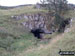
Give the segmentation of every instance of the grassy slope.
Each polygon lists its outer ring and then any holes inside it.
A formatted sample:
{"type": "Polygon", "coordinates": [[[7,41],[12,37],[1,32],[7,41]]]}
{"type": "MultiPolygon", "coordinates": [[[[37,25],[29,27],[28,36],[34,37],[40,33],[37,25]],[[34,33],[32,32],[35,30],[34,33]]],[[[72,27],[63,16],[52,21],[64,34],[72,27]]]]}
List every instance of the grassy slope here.
{"type": "MultiPolygon", "coordinates": [[[[0,44],[1,44],[4,42],[1,43],[1,40],[5,42],[6,41],[5,45],[6,44],[7,46],[8,43],[12,45],[11,46],[11,48],[8,48],[11,50],[5,50],[4,48],[0,48],[0,56],[59,56],[58,53],[59,49],[66,50],[74,50],[75,48],[74,41],[75,43],[75,30],[74,32],[75,26],[74,27],[75,22],[74,21],[73,26],[71,29],[70,27],[71,31],[67,33],[62,34],[64,35],[63,36],[59,35],[57,35],[57,38],[54,36],[57,40],[53,40],[51,45],[51,41],[49,44],[47,41],[43,41],[38,42],[39,40],[36,41],[36,37],[35,39],[31,34],[26,31],[28,30],[23,29],[25,28],[21,26],[16,24],[16,21],[9,20],[11,19],[10,16],[15,15],[26,13],[36,13],[40,11],[44,11],[42,10],[33,9],[32,7],[21,7],[23,8],[19,8],[8,10],[0,10],[0,31],[1,29],[0,33],[4,32],[3,33],[3,35],[0,35],[0,37],[4,37],[3,36],[5,32],[9,34],[11,33],[13,35],[17,37],[17,38],[20,37],[20,39],[13,39],[13,36],[10,36],[8,35],[6,39],[0,39],[0,44]],[[12,43],[12,44],[8,42],[10,42],[14,41],[14,43],[12,43]],[[32,10],[29,10],[30,9],[32,10]],[[47,42],[47,45],[46,43],[47,42]]],[[[74,14],[75,11],[70,11],[70,14],[66,15],[69,17],[69,16],[74,17],[75,13],[74,14]]],[[[8,46],[5,47],[10,47],[8,46]]],[[[53,35],[52,36],[53,38],[53,35]]]]}
{"type": "Polygon", "coordinates": [[[26,30],[29,30],[24,28],[26,27],[21,26],[19,21],[15,21],[11,19],[11,16],[14,15],[18,15],[26,13],[32,13],[43,12],[44,10],[33,9],[33,7],[18,7],[20,8],[16,8],[8,10],[0,10],[0,56],[13,56],[13,54],[16,55],[16,53],[22,52],[22,51],[27,49],[30,48],[38,46],[35,44],[37,44],[35,40],[37,38],[34,38],[32,34],[31,34],[26,30]]]}
{"type": "MultiPolygon", "coordinates": [[[[75,21],[73,21],[73,27],[71,27],[69,32],[61,34],[54,38],[56,39],[54,40],[48,44],[46,45],[41,45],[37,48],[32,48],[26,51],[22,51],[24,52],[18,54],[17,56],[61,56],[58,54],[59,50],[60,49],[66,51],[66,50],[69,51],[69,50],[74,51],[75,49],[75,21]],[[58,39],[57,40],[57,38],[58,38],[58,39]],[[51,45],[51,43],[52,43],[52,44],[51,45]]],[[[75,12],[74,11],[70,11],[71,13],[72,14],[68,14],[71,15],[73,18],[74,16],[73,15],[75,15],[75,12]]],[[[67,16],[68,16],[68,15],[67,15],[67,16]]]]}
{"type": "MultiPolygon", "coordinates": [[[[75,30],[74,27],[71,31],[62,35],[57,36],[58,40],[55,38],[57,41],[56,41],[53,43],[51,44],[50,42],[48,45],[44,46],[34,49],[35,48],[31,49],[31,51],[29,51],[25,53],[26,52],[21,53],[21,55],[22,56],[60,56],[58,53],[60,49],[64,51],[71,51],[69,50],[74,51],[75,49],[75,30]],[[61,37],[60,39],[59,37],[61,37]]],[[[20,56],[20,54],[18,55],[19,56],[20,56]]]]}
{"type": "MultiPolygon", "coordinates": [[[[64,51],[75,51],[75,19],[73,22],[73,27],[71,27],[69,32],[66,32],[62,34],[56,36],[58,37],[54,38],[56,39],[54,40],[48,44],[44,46],[45,45],[40,45],[40,47],[38,48],[34,48],[26,52],[24,50],[22,54],[21,52],[19,55],[16,56],[61,56],[58,54],[59,50],[60,49],[64,51]],[[51,43],[52,43],[52,44],[51,45],[51,43]]],[[[69,17],[69,15],[72,17],[75,17],[74,14],[75,16],[75,11],[70,11],[70,14],[68,14],[67,17],[69,17]]]]}
{"type": "Polygon", "coordinates": [[[22,6],[24,7],[20,7],[12,9],[4,10],[0,10],[0,14],[3,15],[1,14],[6,15],[19,15],[25,13],[33,13],[42,11],[46,11],[45,10],[33,9],[33,6],[22,6]]]}

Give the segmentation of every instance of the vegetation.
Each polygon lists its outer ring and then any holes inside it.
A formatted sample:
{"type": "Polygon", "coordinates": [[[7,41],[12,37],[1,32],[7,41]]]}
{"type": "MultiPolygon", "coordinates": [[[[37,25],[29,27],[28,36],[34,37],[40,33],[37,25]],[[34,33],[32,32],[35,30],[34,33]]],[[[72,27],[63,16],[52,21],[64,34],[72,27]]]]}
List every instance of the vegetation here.
{"type": "MultiPolygon", "coordinates": [[[[45,10],[41,10],[40,8],[40,10],[32,8],[34,7],[32,6],[28,7],[30,6],[23,6],[25,7],[20,7],[12,9],[5,10],[1,10],[0,8],[0,56],[13,56],[13,53],[15,55],[21,52],[30,48],[31,48],[35,47],[33,48],[37,47],[37,41],[40,41],[35,39],[37,38],[34,38],[32,34],[28,32],[28,29],[24,29],[26,28],[19,24],[21,23],[18,21],[16,21],[12,20],[11,16],[16,15],[18,15],[28,13],[34,13],[41,12],[45,12],[45,10]]],[[[43,42],[39,42],[39,44],[43,43],[44,44],[43,42]]]]}
{"type": "Polygon", "coordinates": [[[52,10],[55,14],[54,17],[55,15],[54,23],[57,27],[58,29],[60,26],[61,22],[65,19],[63,15],[63,14],[67,13],[69,9],[68,8],[67,0],[40,0],[42,1],[42,5],[46,7],[48,7],[46,8],[50,11],[48,12],[52,12],[52,10]],[[44,5],[48,4],[47,5],[47,6],[44,5]]]}
{"type": "MultiPolygon", "coordinates": [[[[5,10],[1,10],[0,8],[0,56],[61,56],[58,54],[59,50],[59,49],[66,50],[74,50],[75,48],[74,42],[75,42],[75,21],[73,21],[73,27],[71,27],[69,32],[61,34],[53,33],[55,34],[45,36],[45,37],[49,37],[53,38],[53,40],[49,40],[43,41],[38,40],[35,38],[34,38],[32,34],[28,32],[28,29],[26,29],[22,26],[21,26],[19,22],[17,21],[12,20],[11,17],[13,15],[18,15],[26,13],[31,13],[44,12],[48,12],[45,10],[37,9],[33,9],[32,5],[31,7],[27,6],[29,7],[22,7],[11,9],[5,10]]],[[[75,13],[75,11],[71,10],[73,11],[68,12],[67,17],[75,17],[74,15],[75,15],[74,11],[75,13]]],[[[66,15],[63,16],[66,18],[66,15]]]]}

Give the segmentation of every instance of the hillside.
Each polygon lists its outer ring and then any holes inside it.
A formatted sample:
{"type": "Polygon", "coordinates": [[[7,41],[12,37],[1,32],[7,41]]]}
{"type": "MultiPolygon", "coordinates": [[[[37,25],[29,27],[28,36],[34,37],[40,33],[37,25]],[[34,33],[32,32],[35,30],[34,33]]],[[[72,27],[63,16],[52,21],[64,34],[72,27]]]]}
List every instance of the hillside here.
{"type": "MultiPolygon", "coordinates": [[[[61,50],[60,49],[64,51],[74,51],[75,49],[75,43],[74,45],[75,41],[75,25],[73,25],[73,27],[69,29],[71,31],[67,32],[66,32],[62,34],[58,35],[53,39],[46,45],[41,45],[37,48],[30,49],[26,51],[24,51],[17,56],[61,56],[57,53],[61,50]],[[35,52],[34,53],[34,51],[35,51],[35,52]]],[[[75,21],[72,22],[75,24],[75,21]]]]}
{"type": "MultiPolygon", "coordinates": [[[[28,32],[28,28],[27,30],[24,26],[20,25],[20,22],[24,21],[22,20],[20,21],[12,20],[11,16],[15,15],[26,14],[26,13],[31,14],[39,12],[48,12],[45,10],[41,10],[43,9],[37,10],[39,9],[34,9],[33,6],[29,7],[29,6],[25,7],[21,7],[7,10],[1,10],[0,8],[0,56],[61,56],[58,54],[59,50],[59,49],[64,50],[75,50],[75,44],[74,46],[75,40],[75,19],[73,19],[72,25],[73,26],[68,29],[71,31],[60,34],[54,33],[55,34],[44,36],[46,37],[53,38],[50,40],[46,40],[42,41],[44,40],[41,41],[35,38],[34,37],[31,33],[28,32]]],[[[75,18],[75,11],[73,10],[74,11],[69,11],[68,14],[64,15],[65,18],[70,17],[71,17],[75,18]]]]}
{"type": "Polygon", "coordinates": [[[0,9],[8,10],[11,9],[21,7],[31,6],[35,6],[31,4],[24,4],[26,5],[22,5],[14,6],[1,6],[0,4],[0,9]]]}
{"type": "MultiPolygon", "coordinates": [[[[74,18],[72,22],[72,27],[69,28],[69,32],[64,32],[66,33],[56,35],[55,37],[53,36],[54,37],[51,41],[47,42],[49,43],[45,45],[41,44],[40,44],[38,48],[31,48],[26,51],[25,50],[21,53],[20,53],[16,56],[60,56],[58,53],[60,49],[64,51],[74,51],[75,49],[75,43],[74,45],[75,41],[75,18],[74,18]]],[[[69,11],[73,13],[69,14],[70,16],[74,17],[73,15],[75,14],[74,10],[73,12],[71,11],[69,11]]],[[[68,15],[67,14],[67,16],[68,16],[68,15]]]]}

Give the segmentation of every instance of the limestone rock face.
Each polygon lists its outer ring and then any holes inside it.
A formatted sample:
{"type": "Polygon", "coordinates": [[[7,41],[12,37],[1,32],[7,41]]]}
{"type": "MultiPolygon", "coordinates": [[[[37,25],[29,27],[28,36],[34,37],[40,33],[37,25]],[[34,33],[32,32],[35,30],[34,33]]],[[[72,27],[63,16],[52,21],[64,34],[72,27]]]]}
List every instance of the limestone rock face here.
{"type": "Polygon", "coordinates": [[[22,26],[26,26],[25,27],[30,29],[35,28],[43,28],[48,30],[52,30],[51,29],[53,25],[53,22],[54,18],[51,13],[51,16],[50,13],[35,13],[33,14],[24,14],[11,16],[11,18],[15,19],[16,20],[20,20],[25,19],[26,21],[24,23],[24,21],[20,23],[22,26]]]}

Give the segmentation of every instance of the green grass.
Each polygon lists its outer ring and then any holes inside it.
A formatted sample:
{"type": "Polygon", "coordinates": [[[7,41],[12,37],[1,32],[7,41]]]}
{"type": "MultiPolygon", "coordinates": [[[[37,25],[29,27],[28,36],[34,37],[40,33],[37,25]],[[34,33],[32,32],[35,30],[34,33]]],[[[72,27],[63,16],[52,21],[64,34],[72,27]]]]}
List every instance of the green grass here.
{"type": "MultiPolygon", "coordinates": [[[[40,49],[36,48],[31,49],[31,51],[27,52],[24,51],[23,52],[16,56],[60,56],[58,53],[60,49],[64,51],[75,51],[75,25],[73,25],[73,27],[69,29],[71,29],[71,31],[66,33],[63,33],[63,36],[62,35],[58,35],[58,37],[61,37],[61,39],[55,42],[53,45],[50,45],[50,43],[44,46],[41,48],[41,47],[39,47],[40,49]]],[[[75,23],[74,23],[75,24],[75,23]]]]}
{"type": "MultiPolygon", "coordinates": [[[[69,29],[71,29],[71,31],[67,33],[64,33],[64,36],[59,36],[61,37],[63,37],[51,46],[50,45],[50,40],[48,41],[42,41],[38,40],[35,38],[34,37],[31,33],[28,32],[28,29],[25,29],[22,25],[21,27],[20,22],[22,22],[26,20],[15,21],[11,19],[11,16],[14,15],[18,15],[27,13],[31,13],[31,14],[39,12],[48,12],[45,10],[41,10],[43,9],[37,10],[39,9],[34,9],[32,5],[31,7],[22,7],[6,10],[1,10],[0,8],[0,56],[60,56],[58,53],[59,49],[66,50],[74,50],[75,48],[74,41],[75,43],[75,30],[74,30],[75,28],[74,23],[75,25],[75,21],[73,21],[73,27],[69,29]]],[[[75,11],[70,11],[66,16],[65,14],[66,19],[68,17],[75,17],[74,14],[75,16],[75,11]]],[[[45,38],[55,38],[57,35],[57,33],[55,33],[51,35],[46,35],[45,38]]]]}
{"type": "Polygon", "coordinates": [[[46,10],[38,9],[34,9],[33,6],[22,6],[24,7],[13,8],[15,9],[4,10],[0,10],[0,15],[3,15],[1,14],[6,15],[18,15],[26,13],[33,13],[42,12],[40,11],[45,12],[46,12],[46,10]]]}
{"type": "MultiPolygon", "coordinates": [[[[22,20],[16,21],[11,19],[11,16],[14,15],[18,15],[28,13],[32,13],[30,14],[40,12],[45,12],[47,11],[43,10],[34,9],[33,6],[28,7],[30,6],[25,6],[27,7],[22,7],[11,9],[5,10],[1,10],[0,8],[0,56],[11,56],[19,54],[17,53],[21,53],[21,52],[30,48],[34,48],[38,46],[37,42],[40,40],[38,40],[35,38],[34,38],[32,34],[27,31],[29,30],[24,27],[20,25],[20,23],[25,21],[26,20],[22,20]]],[[[38,43],[42,43],[44,42],[40,42],[38,43]]]]}
{"type": "MultiPolygon", "coordinates": [[[[75,51],[75,21],[73,21],[73,27],[70,28],[71,31],[66,33],[62,33],[65,34],[62,36],[62,35],[59,35],[59,37],[61,37],[61,39],[54,43],[52,46],[50,46],[50,43],[47,44],[48,46],[45,45],[45,46],[43,46],[42,48],[39,46],[39,48],[32,48],[32,49],[30,49],[30,51],[27,52],[26,51],[23,51],[23,52],[18,54],[17,56],[61,56],[58,53],[60,49],[64,51],[75,51]],[[46,47],[45,46],[46,46],[46,47]],[[39,49],[40,48],[40,49],[39,49]]],[[[71,17],[75,17],[73,16],[74,14],[72,15],[72,13],[71,13],[72,16],[71,17]]],[[[70,17],[67,15],[68,17],[70,17]]],[[[72,11],[71,11],[72,12],[72,11]]],[[[74,11],[73,12],[74,12],[74,11]]],[[[41,44],[42,45],[42,44],[41,44]]]]}

